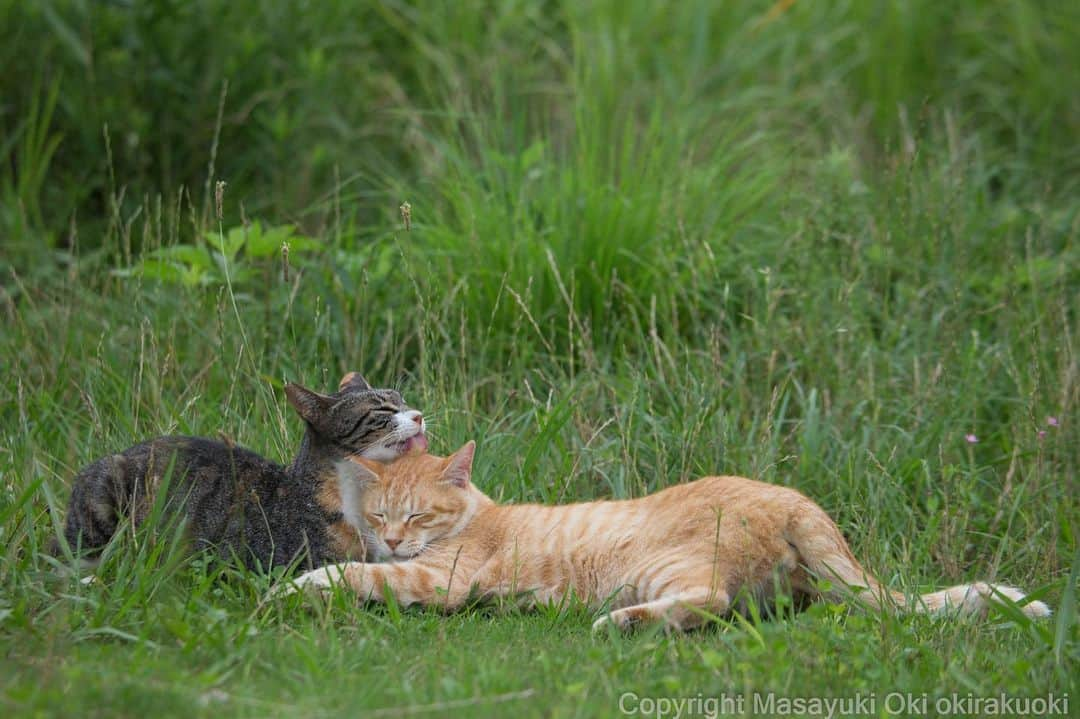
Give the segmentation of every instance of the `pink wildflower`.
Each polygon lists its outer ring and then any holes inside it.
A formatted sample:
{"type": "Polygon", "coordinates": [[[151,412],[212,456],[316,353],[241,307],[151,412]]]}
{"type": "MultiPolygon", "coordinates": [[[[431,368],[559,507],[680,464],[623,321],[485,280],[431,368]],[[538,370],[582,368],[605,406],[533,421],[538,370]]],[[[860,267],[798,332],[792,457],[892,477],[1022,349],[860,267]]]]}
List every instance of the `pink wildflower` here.
{"type": "Polygon", "coordinates": [[[965,434],[965,441],[970,444],[974,444],[978,442],[978,437],[974,434],[965,434]]]}
{"type": "Polygon", "coordinates": [[[1051,416],[1047,416],[1046,421],[1047,425],[1053,427],[1059,427],[1059,421],[1057,417],[1051,416]]]}

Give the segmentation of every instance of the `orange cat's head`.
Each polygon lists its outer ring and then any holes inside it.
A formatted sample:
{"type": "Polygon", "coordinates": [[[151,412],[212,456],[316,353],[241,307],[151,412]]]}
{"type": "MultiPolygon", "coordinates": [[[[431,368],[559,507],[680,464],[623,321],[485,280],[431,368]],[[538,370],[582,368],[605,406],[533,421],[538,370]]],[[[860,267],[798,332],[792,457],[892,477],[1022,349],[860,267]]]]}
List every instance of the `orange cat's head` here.
{"type": "Polygon", "coordinates": [[[435,541],[457,534],[466,526],[480,504],[488,500],[470,481],[475,442],[470,441],[448,458],[425,454],[401,458],[388,465],[361,459],[353,460],[368,470],[360,507],[362,518],[370,530],[364,533],[368,549],[377,561],[404,560],[414,557],[435,541]]]}

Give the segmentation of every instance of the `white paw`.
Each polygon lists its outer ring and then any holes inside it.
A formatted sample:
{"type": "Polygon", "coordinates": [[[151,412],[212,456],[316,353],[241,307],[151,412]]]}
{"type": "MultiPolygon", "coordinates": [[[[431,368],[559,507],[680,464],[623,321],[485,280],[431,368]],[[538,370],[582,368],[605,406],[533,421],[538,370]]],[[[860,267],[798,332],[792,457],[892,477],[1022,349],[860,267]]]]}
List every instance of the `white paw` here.
{"type": "Polygon", "coordinates": [[[278,599],[302,591],[323,591],[331,587],[334,580],[338,579],[340,575],[336,572],[332,579],[329,566],[318,569],[306,572],[294,580],[277,586],[270,593],[269,598],[278,599]]]}
{"type": "Polygon", "coordinates": [[[607,626],[612,626],[623,633],[632,628],[637,620],[633,614],[625,609],[619,609],[606,614],[595,621],[592,626],[593,632],[606,631],[607,626]]]}
{"type": "Polygon", "coordinates": [[[1044,618],[1052,615],[1052,610],[1044,602],[1035,600],[1028,603],[1021,608],[1025,615],[1032,618],[1044,618]]]}
{"type": "MultiPolygon", "coordinates": [[[[998,593],[1014,603],[1021,603],[1025,598],[1025,594],[1019,589],[1014,587],[1001,585],[993,585],[987,587],[986,592],[989,597],[994,590],[998,593]]],[[[1034,618],[1041,618],[1050,616],[1052,612],[1048,606],[1042,601],[1032,601],[1021,607],[1022,612],[1029,617],[1034,618]]]]}
{"type": "MultiPolygon", "coordinates": [[[[322,590],[330,587],[332,583],[329,566],[314,570],[304,573],[292,583],[301,589],[315,589],[322,590]]],[[[340,572],[335,572],[334,580],[340,579],[340,572]]]]}

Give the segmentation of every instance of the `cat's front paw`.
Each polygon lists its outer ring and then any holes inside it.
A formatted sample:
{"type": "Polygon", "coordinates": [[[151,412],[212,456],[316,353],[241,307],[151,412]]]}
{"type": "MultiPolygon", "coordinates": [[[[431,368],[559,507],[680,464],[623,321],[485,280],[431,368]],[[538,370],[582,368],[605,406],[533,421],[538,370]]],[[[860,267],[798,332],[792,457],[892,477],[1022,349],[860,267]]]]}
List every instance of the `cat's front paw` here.
{"type": "Polygon", "coordinates": [[[619,632],[625,633],[635,630],[648,622],[650,616],[638,607],[627,607],[613,610],[594,621],[591,629],[595,632],[606,632],[610,626],[619,632]]]}
{"type": "Polygon", "coordinates": [[[330,588],[335,580],[339,580],[339,573],[335,573],[331,578],[331,566],[306,572],[294,580],[279,585],[270,592],[270,599],[279,599],[303,591],[310,591],[321,592],[330,588]]]}
{"type": "Polygon", "coordinates": [[[609,626],[620,632],[626,632],[633,628],[634,622],[630,616],[621,610],[616,610],[595,620],[592,626],[592,632],[607,632],[609,626]]]}

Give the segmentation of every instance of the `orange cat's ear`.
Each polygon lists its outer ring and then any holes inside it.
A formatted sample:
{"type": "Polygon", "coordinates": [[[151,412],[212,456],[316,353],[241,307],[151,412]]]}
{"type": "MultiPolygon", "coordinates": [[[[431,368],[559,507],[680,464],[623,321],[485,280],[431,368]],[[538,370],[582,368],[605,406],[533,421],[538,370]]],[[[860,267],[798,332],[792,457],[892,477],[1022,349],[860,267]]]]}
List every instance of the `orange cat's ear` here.
{"type": "Polygon", "coordinates": [[[475,441],[471,440],[450,457],[440,479],[461,488],[468,486],[472,470],[472,464],[476,446],[475,441]]]}
{"type": "Polygon", "coordinates": [[[372,482],[376,482],[380,480],[380,473],[384,467],[381,463],[361,457],[354,456],[349,459],[356,467],[356,479],[363,483],[372,482]]]}
{"type": "Polygon", "coordinates": [[[285,394],[290,404],[304,420],[311,424],[317,425],[321,423],[324,416],[333,402],[332,398],[314,392],[294,383],[286,383],[285,388],[285,394]]]}
{"type": "Polygon", "coordinates": [[[341,392],[346,390],[367,391],[372,389],[371,385],[357,372],[353,371],[345,374],[342,378],[339,384],[338,391],[341,392]]]}

